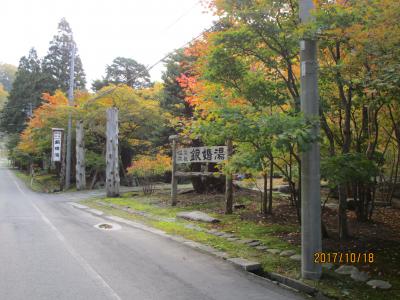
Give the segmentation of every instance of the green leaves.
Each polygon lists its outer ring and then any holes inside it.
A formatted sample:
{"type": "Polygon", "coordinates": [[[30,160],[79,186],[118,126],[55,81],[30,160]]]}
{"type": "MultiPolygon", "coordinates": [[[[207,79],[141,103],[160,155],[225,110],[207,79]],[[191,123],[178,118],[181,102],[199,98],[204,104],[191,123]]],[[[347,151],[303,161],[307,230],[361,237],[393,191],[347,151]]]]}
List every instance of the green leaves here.
{"type": "Polygon", "coordinates": [[[372,183],[374,177],[378,175],[378,169],[377,165],[374,161],[370,160],[364,155],[360,153],[348,153],[326,158],[322,161],[321,166],[321,174],[323,178],[327,179],[332,187],[335,187],[341,184],[350,183],[372,183]]]}

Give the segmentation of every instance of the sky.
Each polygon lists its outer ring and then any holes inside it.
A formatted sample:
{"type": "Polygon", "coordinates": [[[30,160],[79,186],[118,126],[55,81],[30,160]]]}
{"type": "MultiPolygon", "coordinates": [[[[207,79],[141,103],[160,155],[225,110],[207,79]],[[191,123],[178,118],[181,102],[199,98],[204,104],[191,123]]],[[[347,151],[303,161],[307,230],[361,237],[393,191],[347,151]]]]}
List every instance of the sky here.
{"type": "MultiPolygon", "coordinates": [[[[106,64],[111,64],[113,59],[119,56],[131,58],[149,67],[170,52],[182,46],[204,30],[210,27],[215,19],[210,13],[205,13],[205,8],[196,0],[64,0],[1,0],[0,21],[0,62],[17,65],[21,57],[28,54],[29,49],[33,47],[37,50],[40,57],[46,55],[50,41],[57,32],[57,26],[61,18],[65,17],[71,26],[87,78],[87,87],[90,88],[91,82],[104,76],[106,64]]],[[[159,64],[150,73],[153,80],[160,80],[163,65],[159,64]]]]}

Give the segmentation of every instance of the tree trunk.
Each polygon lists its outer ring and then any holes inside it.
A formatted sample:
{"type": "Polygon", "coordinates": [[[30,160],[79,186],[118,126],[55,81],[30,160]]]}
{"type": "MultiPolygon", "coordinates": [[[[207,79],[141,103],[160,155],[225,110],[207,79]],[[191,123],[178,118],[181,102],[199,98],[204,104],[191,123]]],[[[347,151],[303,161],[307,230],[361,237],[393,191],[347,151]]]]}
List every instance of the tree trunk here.
{"type": "Polygon", "coordinates": [[[107,139],[106,146],[107,144],[106,157],[106,191],[108,197],[118,197],[120,192],[119,164],[118,153],[118,112],[117,108],[108,108],[107,111],[107,128],[106,135],[107,139]]]}
{"type": "Polygon", "coordinates": [[[268,214],[272,214],[272,210],[273,192],[273,174],[274,170],[273,165],[273,157],[271,154],[270,159],[270,168],[269,175],[270,173],[269,180],[269,191],[268,208],[268,214]]]}
{"type": "Polygon", "coordinates": [[[81,121],[77,121],[76,126],[76,186],[77,190],[82,190],[86,189],[86,184],[85,161],[85,155],[84,132],[83,121],[79,120],[81,121]]]}
{"type": "Polygon", "coordinates": [[[339,239],[346,239],[350,236],[348,235],[347,220],[347,197],[346,186],[344,185],[340,185],[338,189],[339,189],[339,207],[338,211],[339,233],[339,239]]]}
{"type": "Polygon", "coordinates": [[[268,207],[267,209],[268,203],[268,189],[267,184],[268,180],[268,176],[267,172],[263,172],[263,182],[264,184],[262,198],[262,205],[261,210],[262,214],[267,215],[268,213],[268,207]]]}

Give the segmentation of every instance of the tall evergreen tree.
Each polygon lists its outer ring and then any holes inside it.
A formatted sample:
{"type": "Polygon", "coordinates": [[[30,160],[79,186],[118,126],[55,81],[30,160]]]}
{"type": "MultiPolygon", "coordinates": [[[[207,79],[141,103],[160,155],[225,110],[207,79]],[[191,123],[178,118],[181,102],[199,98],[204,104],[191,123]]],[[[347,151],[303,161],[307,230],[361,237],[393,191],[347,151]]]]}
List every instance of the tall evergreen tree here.
{"type": "Polygon", "coordinates": [[[22,131],[25,127],[25,123],[31,111],[41,104],[42,100],[41,97],[43,92],[51,92],[54,83],[50,77],[41,71],[41,62],[37,55],[36,50],[32,48],[27,56],[21,57],[15,80],[13,83],[12,88],[8,97],[8,101],[1,112],[0,127],[3,130],[9,133],[17,133],[22,131]]]}
{"type": "Polygon", "coordinates": [[[5,64],[0,63],[0,82],[3,86],[6,91],[8,92],[11,90],[13,81],[15,80],[16,70],[17,72],[17,67],[13,65],[9,64],[5,64]]]}
{"type": "MultiPolygon", "coordinates": [[[[72,52],[72,45],[76,45],[75,41],[73,40],[72,31],[68,23],[65,18],[62,18],[58,26],[58,32],[50,43],[50,46],[47,54],[43,60],[43,72],[51,75],[54,80],[55,86],[54,84],[53,90],[60,89],[65,92],[67,91],[69,86],[70,60],[72,52]]],[[[75,75],[75,89],[85,89],[86,80],[81,60],[78,54],[75,55],[75,67],[74,71],[75,75]]],[[[77,48],[75,47],[75,51],[77,54],[77,48]]]]}
{"type": "Polygon", "coordinates": [[[166,70],[163,72],[162,77],[164,88],[162,97],[160,105],[174,116],[179,116],[192,117],[192,108],[185,100],[185,93],[179,83],[177,79],[183,74],[188,75],[189,71],[187,66],[193,61],[193,59],[185,55],[182,49],[180,49],[173,55],[172,55],[163,62],[165,62],[166,70]]]}
{"type": "Polygon", "coordinates": [[[136,60],[128,58],[120,57],[116,57],[111,65],[107,65],[106,70],[106,76],[105,80],[109,83],[118,84],[122,83],[130,86],[135,89],[147,88],[152,86],[149,73],[144,65],[140,64],[136,60]]]}

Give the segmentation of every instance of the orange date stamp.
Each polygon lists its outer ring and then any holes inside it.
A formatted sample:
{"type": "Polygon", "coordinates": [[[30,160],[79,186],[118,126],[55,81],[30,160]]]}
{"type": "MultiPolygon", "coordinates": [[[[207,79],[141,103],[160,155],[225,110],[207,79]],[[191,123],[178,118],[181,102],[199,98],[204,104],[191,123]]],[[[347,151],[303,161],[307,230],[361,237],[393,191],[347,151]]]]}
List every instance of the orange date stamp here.
{"type": "Polygon", "coordinates": [[[371,252],[315,252],[314,255],[314,263],[320,264],[329,263],[349,264],[350,263],[369,264],[375,262],[375,253],[371,252]]]}

